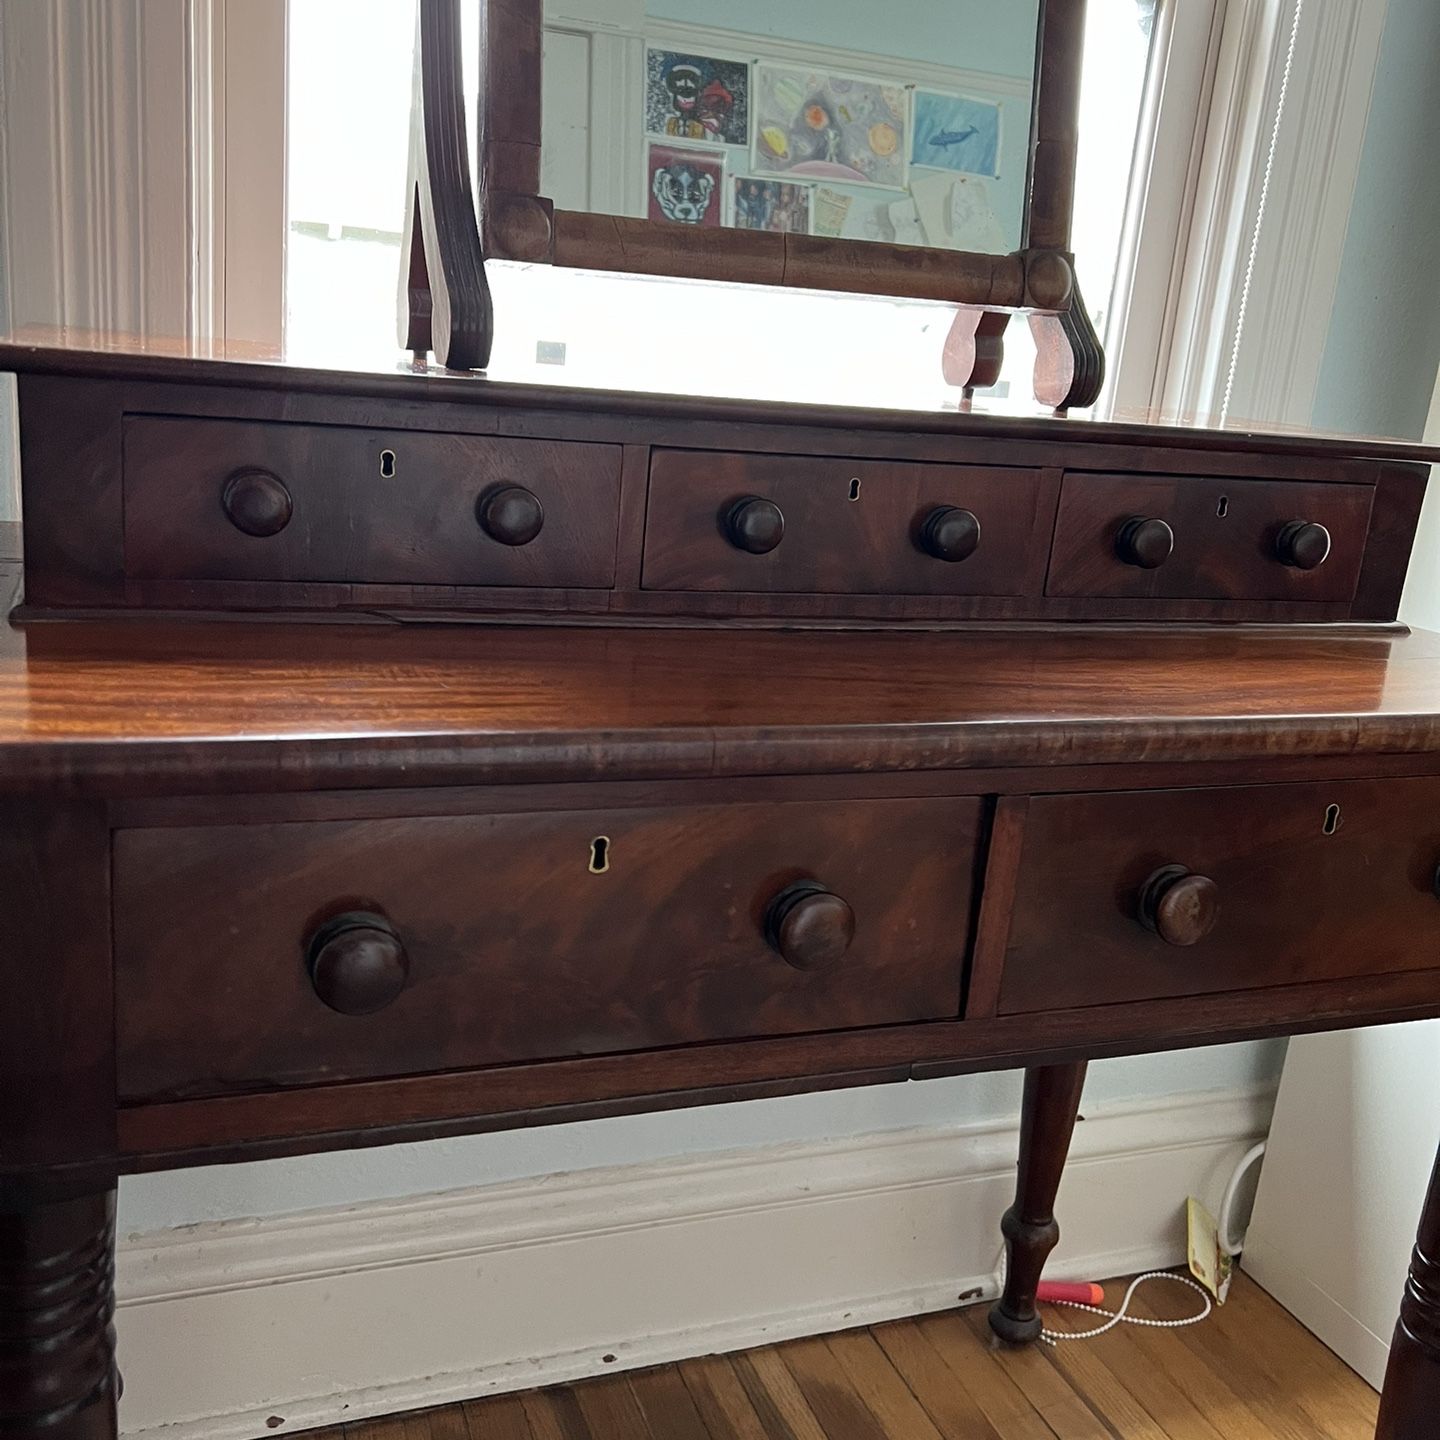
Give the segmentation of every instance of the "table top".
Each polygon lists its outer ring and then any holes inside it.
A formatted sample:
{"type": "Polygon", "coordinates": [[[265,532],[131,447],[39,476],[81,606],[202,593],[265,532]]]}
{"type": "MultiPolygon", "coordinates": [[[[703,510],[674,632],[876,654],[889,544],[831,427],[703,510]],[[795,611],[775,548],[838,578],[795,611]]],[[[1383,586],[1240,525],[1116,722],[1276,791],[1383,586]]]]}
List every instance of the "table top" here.
{"type": "Polygon", "coordinates": [[[1440,635],[1379,628],[1020,626],[938,632],[726,630],[128,618],[12,624],[0,632],[0,788],[87,791],[280,789],[566,780],[679,778],[1440,752],[1440,635]]]}
{"type": "Polygon", "coordinates": [[[517,382],[418,362],[396,349],[346,356],[343,366],[327,355],[311,356],[250,342],[194,341],[58,328],[28,327],[0,338],[0,371],[151,383],[229,385],[507,409],[526,408],[664,419],[748,422],[1053,442],[1087,441],[1125,445],[1183,444],[1187,449],[1323,457],[1353,456],[1400,461],[1440,462],[1440,448],[1405,438],[1338,435],[1307,427],[1280,427],[1215,416],[1146,410],[1124,411],[1104,420],[1081,415],[986,413],[982,400],[972,409],[930,407],[905,410],[726,398],[724,392],[675,395],[517,382]]]}

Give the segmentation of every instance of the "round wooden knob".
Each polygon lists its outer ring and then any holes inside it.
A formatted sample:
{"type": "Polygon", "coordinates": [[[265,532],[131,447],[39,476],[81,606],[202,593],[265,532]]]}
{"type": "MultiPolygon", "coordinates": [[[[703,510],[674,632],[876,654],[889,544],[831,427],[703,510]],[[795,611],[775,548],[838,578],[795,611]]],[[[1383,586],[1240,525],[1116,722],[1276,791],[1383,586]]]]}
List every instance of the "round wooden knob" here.
{"type": "Polygon", "coordinates": [[[1317,569],[1328,558],[1331,548],[1331,535],[1323,524],[1296,519],[1283,526],[1276,539],[1275,554],[1284,565],[1306,571],[1317,569]]]}
{"type": "Polygon", "coordinates": [[[752,554],[764,554],[773,551],[783,540],[785,525],[784,515],[777,504],[763,497],[747,496],[732,503],[724,513],[722,524],[727,538],[735,547],[752,554]]]}
{"type": "Polygon", "coordinates": [[[1117,554],[1125,563],[1147,569],[1157,568],[1169,558],[1174,549],[1174,534],[1167,522],[1156,518],[1132,517],[1121,526],[1116,539],[1117,554]]]}
{"type": "Polygon", "coordinates": [[[228,478],[222,491],[221,501],[226,516],[235,527],[244,533],[256,537],[273,536],[285,528],[293,516],[293,499],[286,485],[274,473],[258,468],[246,468],[235,472],[228,478]]]}
{"type": "Polygon", "coordinates": [[[765,926],[767,942],[793,967],[803,971],[821,968],[840,959],[850,946],[855,932],[855,914],[843,899],[816,882],[806,881],[791,885],[774,898],[767,909],[765,926]]]}
{"type": "Polygon", "coordinates": [[[1155,871],[1145,882],[1140,891],[1138,913],[1141,923],[1170,945],[1189,946],[1198,943],[1211,933],[1219,919],[1219,890],[1214,881],[1205,876],[1193,873],[1180,865],[1169,865],[1155,871]]]}
{"type": "Polygon", "coordinates": [[[367,1015],[383,1009],[397,998],[407,983],[409,964],[405,949],[391,924],[382,915],[366,912],[350,912],[337,916],[323,925],[313,935],[307,948],[309,972],[316,994],[330,1009],[351,1016],[367,1015]]]}
{"type": "Polygon", "coordinates": [[[933,509],[923,522],[920,533],[920,545],[925,552],[937,559],[951,563],[963,561],[975,552],[980,538],[980,526],[977,518],[971,511],[958,507],[944,506],[933,509]]]}
{"type": "Polygon", "coordinates": [[[539,499],[529,490],[517,485],[504,485],[491,488],[478,498],[476,509],[478,523],[486,535],[504,545],[518,547],[531,543],[539,534],[544,524],[544,510],[539,499]]]}

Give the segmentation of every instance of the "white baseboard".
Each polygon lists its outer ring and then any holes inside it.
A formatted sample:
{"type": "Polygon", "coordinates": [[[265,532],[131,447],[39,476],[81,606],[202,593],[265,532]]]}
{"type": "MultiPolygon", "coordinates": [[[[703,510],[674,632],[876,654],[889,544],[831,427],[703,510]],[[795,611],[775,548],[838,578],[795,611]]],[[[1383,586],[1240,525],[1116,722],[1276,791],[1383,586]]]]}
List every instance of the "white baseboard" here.
{"type": "MultiPolygon", "coordinates": [[[[120,1363],[127,1383],[120,1416],[123,1434],[181,1440],[240,1440],[760,1344],[954,1306],[963,1294],[988,1295],[998,1251],[998,1221],[1012,1190],[1017,1138],[1013,1124],[893,1132],[549,1177],[458,1192],[280,1217],[202,1225],[128,1239],[118,1253],[120,1363]]],[[[1107,1107],[1079,1124],[1059,1204],[1063,1238],[1049,1274],[1087,1280],[1183,1262],[1183,1203],[1190,1192],[1215,1200],[1240,1155],[1268,1126],[1274,1091],[1266,1087],[1107,1107]]]]}

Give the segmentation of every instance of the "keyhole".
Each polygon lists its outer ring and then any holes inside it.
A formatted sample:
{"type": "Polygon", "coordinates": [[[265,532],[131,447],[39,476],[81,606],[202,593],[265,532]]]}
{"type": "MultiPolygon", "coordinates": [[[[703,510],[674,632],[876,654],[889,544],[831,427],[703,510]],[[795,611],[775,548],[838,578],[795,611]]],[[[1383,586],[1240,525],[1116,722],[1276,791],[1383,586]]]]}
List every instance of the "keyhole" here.
{"type": "Polygon", "coordinates": [[[380,451],[379,468],[381,477],[387,479],[394,478],[396,471],[396,453],[392,450],[387,448],[380,451]]]}
{"type": "Polygon", "coordinates": [[[1328,836],[1334,835],[1339,827],[1341,819],[1340,805],[1332,804],[1326,809],[1323,825],[1323,833],[1328,836]]]}
{"type": "Polygon", "coordinates": [[[848,497],[851,502],[858,501],[860,495],[861,483],[859,477],[852,477],[849,483],[848,497]]]}
{"type": "Polygon", "coordinates": [[[1228,513],[1228,496],[1221,496],[1218,503],[1216,513],[1218,518],[1225,518],[1228,513]]]}
{"type": "Polygon", "coordinates": [[[609,859],[610,841],[608,836],[598,836],[591,841],[590,848],[589,872],[593,874],[605,874],[609,868],[609,859]]]}

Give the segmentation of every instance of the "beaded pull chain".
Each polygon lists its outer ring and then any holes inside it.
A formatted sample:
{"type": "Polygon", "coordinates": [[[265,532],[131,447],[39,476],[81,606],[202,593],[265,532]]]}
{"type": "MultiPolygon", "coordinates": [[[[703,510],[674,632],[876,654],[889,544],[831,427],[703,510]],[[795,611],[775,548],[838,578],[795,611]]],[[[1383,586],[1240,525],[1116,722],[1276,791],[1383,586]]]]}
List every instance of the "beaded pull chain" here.
{"type": "Polygon", "coordinates": [[[1043,1330],[1040,1339],[1054,1347],[1061,1342],[1092,1339],[1123,1323],[1158,1328],[1181,1328],[1199,1323],[1209,1317],[1213,1309],[1211,1297],[1201,1286],[1187,1277],[1167,1272],[1150,1272],[1136,1277],[1129,1286],[1118,1310],[1113,1312],[1079,1302],[1061,1301],[1055,1303],[1107,1318],[1104,1324],[1086,1331],[1078,1332],[1043,1330]],[[1193,1316],[1176,1320],[1156,1320],[1130,1315],[1128,1311],[1133,1298],[1139,1288],[1148,1281],[1169,1281],[1186,1286],[1201,1296],[1204,1306],[1201,1312],[1193,1316]]]}

